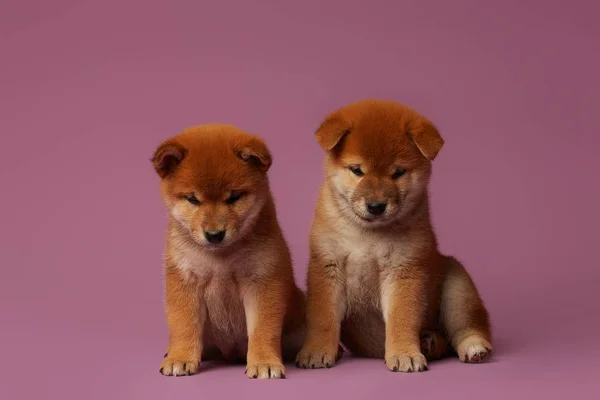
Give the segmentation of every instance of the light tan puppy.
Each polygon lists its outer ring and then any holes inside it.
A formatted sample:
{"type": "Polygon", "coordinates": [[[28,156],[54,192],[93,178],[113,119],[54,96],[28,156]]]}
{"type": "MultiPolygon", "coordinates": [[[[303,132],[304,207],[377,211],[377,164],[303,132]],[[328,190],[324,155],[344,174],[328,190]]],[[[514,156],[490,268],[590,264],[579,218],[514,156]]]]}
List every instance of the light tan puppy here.
{"type": "Polygon", "coordinates": [[[492,347],[488,314],[473,282],[461,264],[453,258],[440,254],[430,220],[428,194],[432,160],[436,157],[444,142],[432,123],[411,109],[391,101],[366,100],[351,104],[330,114],[316,132],[317,141],[327,153],[325,162],[326,178],[321,190],[310,236],[310,259],[308,271],[307,316],[307,337],[303,348],[297,357],[297,365],[304,368],[330,367],[334,364],[339,340],[356,356],[384,358],[389,370],[406,372],[427,370],[427,361],[441,357],[448,351],[450,341],[462,362],[481,362],[489,357],[492,347]]]}
{"type": "Polygon", "coordinates": [[[286,373],[281,358],[292,360],[302,344],[304,333],[304,296],[294,283],[290,254],[277,220],[275,206],[270,192],[267,173],[272,163],[271,156],[263,140],[232,126],[216,124],[192,127],[163,143],[156,151],[152,160],[156,171],[161,178],[160,191],[169,215],[165,264],[166,286],[166,308],[169,331],[169,347],[160,369],[161,374],[173,376],[190,375],[198,371],[200,360],[223,359],[233,361],[247,361],[246,374],[252,378],[281,378],[286,373]]]}

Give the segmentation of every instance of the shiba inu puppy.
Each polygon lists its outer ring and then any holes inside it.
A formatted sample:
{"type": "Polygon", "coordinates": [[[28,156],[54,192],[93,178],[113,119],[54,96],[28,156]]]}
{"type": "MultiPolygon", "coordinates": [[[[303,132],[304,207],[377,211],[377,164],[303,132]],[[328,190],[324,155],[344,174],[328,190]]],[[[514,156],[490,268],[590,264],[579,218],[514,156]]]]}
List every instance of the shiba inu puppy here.
{"type": "Polygon", "coordinates": [[[277,220],[275,205],[271,195],[267,175],[272,163],[271,155],[264,141],[233,126],[214,124],[193,127],[166,141],[156,151],[151,161],[160,179],[160,192],[169,216],[165,262],[166,290],[166,311],[169,330],[169,347],[159,371],[164,375],[175,376],[195,374],[202,360],[222,359],[247,362],[246,374],[252,378],[281,378],[285,376],[284,359],[293,360],[302,344],[304,335],[304,296],[294,283],[290,253],[277,220]]]}
{"type": "Polygon", "coordinates": [[[428,187],[433,161],[444,143],[436,127],[428,120],[410,108],[392,101],[366,100],[351,104],[332,113],[325,119],[316,133],[316,139],[325,152],[325,180],[321,189],[310,235],[310,258],[308,270],[307,331],[306,342],[297,357],[297,365],[304,368],[324,368],[335,364],[339,340],[356,356],[383,358],[389,370],[406,372],[427,370],[427,361],[441,357],[452,347],[462,362],[475,363],[487,360],[492,350],[488,313],[469,274],[456,259],[439,253],[435,234],[430,221],[428,187]]]}

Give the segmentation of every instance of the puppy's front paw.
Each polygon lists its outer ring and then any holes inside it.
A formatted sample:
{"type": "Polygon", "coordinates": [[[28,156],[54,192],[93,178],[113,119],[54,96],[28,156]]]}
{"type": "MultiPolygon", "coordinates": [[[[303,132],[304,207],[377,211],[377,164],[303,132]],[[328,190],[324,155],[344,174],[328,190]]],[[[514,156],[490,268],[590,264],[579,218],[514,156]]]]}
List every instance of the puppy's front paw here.
{"type": "Polygon", "coordinates": [[[461,341],[461,342],[457,347],[457,351],[460,361],[467,363],[481,363],[486,361],[490,358],[492,351],[492,345],[486,340],[479,336],[470,336],[461,341]]]}
{"type": "Polygon", "coordinates": [[[254,363],[248,363],[245,371],[247,376],[252,379],[274,379],[285,378],[285,370],[284,366],[280,363],[266,362],[263,363],[259,362],[254,363]]]}
{"type": "Polygon", "coordinates": [[[325,368],[330,368],[340,359],[343,354],[343,350],[340,345],[336,348],[330,349],[324,349],[323,347],[311,346],[307,346],[300,351],[296,357],[296,366],[302,368],[310,368],[314,369],[325,368]]]}
{"type": "Polygon", "coordinates": [[[398,354],[386,355],[385,360],[387,366],[390,371],[397,372],[419,372],[427,370],[427,363],[426,359],[424,355],[420,353],[410,354],[402,354],[398,354]]]}
{"type": "Polygon", "coordinates": [[[199,368],[199,360],[182,360],[170,357],[169,358],[168,354],[161,364],[160,373],[166,376],[181,376],[192,375],[198,372],[199,368]]]}

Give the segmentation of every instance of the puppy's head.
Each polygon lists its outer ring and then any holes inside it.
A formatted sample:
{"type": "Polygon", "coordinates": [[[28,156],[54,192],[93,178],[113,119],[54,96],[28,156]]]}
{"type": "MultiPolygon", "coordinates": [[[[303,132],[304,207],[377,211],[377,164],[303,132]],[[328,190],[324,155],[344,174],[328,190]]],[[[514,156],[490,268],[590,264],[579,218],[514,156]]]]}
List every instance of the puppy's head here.
{"type": "Polygon", "coordinates": [[[425,196],[431,172],[431,163],[442,147],[444,142],[435,126],[425,118],[406,106],[391,101],[371,100],[363,100],[349,105],[330,114],[316,132],[317,141],[328,154],[326,161],[327,178],[339,208],[343,214],[360,224],[367,227],[381,226],[400,220],[410,214],[422,201],[425,196]]]}
{"type": "Polygon", "coordinates": [[[223,249],[240,239],[249,233],[269,197],[267,174],[272,162],[270,153],[263,140],[232,126],[216,124],[193,127],[166,141],[155,151],[152,161],[155,170],[161,179],[161,194],[171,217],[187,230],[197,243],[209,250],[223,249]]]}

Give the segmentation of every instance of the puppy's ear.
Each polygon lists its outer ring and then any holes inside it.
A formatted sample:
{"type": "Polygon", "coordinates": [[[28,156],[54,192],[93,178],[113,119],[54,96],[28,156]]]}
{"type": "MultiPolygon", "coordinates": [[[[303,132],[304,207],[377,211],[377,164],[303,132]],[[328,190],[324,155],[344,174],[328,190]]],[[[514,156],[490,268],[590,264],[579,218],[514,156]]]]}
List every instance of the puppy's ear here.
{"type": "Polygon", "coordinates": [[[433,161],[443,146],[444,145],[444,141],[439,133],[438,129],[429,121],[424,119],[419,119],[411,124],[408,129],[408,135],[415,144],[419,150],[428,160],[433,161]]]}
{"type": "Polygon", "coordinates": [[[318,143],[327,153],[336,147],[343,137],[350,133],[351,129],[351,124],[345,119],[340,111],[335,112],[330,114],[321,124],[315,134],[318,143]]]}
{"type": "Polygon", "coordinates": [[[186,154],[186,149],[177,143],[167,141],[157,148],[151,160],[155,170],[160,177],[164,178],[172,174],[182,161],[186,154]]]}
{"type": "Polygon", "coordinates": [[[242,160],[258,168],[262,173],[266,173],[270,168],[272,164],[272,157],[264,141],[258,137],[254,137],[245,143],[236,150],[236,155],[242,160]]]}

